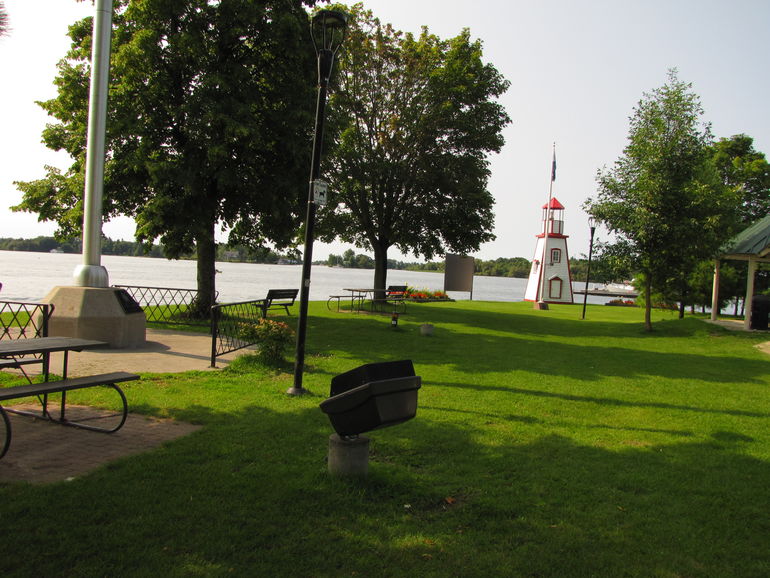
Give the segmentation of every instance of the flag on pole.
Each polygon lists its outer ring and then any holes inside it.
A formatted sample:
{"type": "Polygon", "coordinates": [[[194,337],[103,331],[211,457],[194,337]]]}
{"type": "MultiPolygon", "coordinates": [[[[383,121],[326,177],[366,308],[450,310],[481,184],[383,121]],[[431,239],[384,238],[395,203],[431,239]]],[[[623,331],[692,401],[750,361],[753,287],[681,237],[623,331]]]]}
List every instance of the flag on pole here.
{"type": "Polygon", "coordinates": [[[555,146],[554,148],[552,166],[552,173],[551,180],[552,182],[556,180],[556,163],[555,150],[555,146]]]}

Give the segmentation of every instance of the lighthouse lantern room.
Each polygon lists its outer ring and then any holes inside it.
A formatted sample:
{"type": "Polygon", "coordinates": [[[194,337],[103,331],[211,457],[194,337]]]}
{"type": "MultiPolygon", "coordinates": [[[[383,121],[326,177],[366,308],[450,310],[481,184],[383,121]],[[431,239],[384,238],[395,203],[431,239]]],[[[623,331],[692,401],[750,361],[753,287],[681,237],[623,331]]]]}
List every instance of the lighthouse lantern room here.
{"type": "Polygon", "coordinates": [[[553,196],[543,207],[543,212],[541,233],[538,234],[534,256],[525,294],[525,300],[540,303],[573,303],[573,297],[567,240],[568,236],[564,234],[564,222],[563,218],[564,206],[553,196]]]}

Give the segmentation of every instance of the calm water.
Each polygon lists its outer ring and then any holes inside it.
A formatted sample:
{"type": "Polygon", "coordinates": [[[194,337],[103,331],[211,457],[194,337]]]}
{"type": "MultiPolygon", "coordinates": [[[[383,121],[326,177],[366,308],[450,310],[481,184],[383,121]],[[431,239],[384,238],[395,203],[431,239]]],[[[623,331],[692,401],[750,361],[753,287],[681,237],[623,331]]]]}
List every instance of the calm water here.
{"type": "MultiPolygon", "coordinates": [[[[81,255],[4,251],[0,251],[0,299],[10,301],[36,301],[41,299],[55,286],[73,284],[73,271],[82,261],[81,255]]],[[[220,302],[232,302],[263,298],[269,288],[299,288],[301,279],[301,265],[271,265],[219,262],[215,265],[219,272],[216,280],[220,302]]],[[[176,261],[138,257],[102,256],[102,264],[108,269],[110,285],[131,285],[196,289],[195,261],[176,261]]],[[[373,283],[374,270],[345,269],[314,266],[312,270],[310,300],[326,300],[330,294],[339,294],[345,287],[370,287],[373,283]]],[[[474,280],[473,300],[502,301],[523,301],[527,279],[476,276],[474,280]]],[[[443,273],[438,273],[389,270],[386,283],[438,290],[443,289],[443,273]]],[[[469,299],[469,292],[449,293],[454,299],[469,299]]],[[[606,299],[589,297],[589,303],[602,303],[606,299]]],[[[576,288],[583,287],[582,283],[575,283],[576,288]]],[[[581,300],[583,296],[576,296],[576,301],[581,300]]]]}

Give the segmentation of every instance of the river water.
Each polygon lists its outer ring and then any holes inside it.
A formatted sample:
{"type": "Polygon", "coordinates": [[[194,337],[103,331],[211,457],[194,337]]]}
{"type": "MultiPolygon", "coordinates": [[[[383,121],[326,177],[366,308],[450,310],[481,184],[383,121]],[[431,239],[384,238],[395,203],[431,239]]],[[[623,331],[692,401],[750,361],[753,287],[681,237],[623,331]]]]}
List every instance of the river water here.
{"type": "MultiPolygon", "coordinates": [[[[0,299],[7,301],[39,301],[54,287],[73,285],[73,271],[82,261],[81,255],[11,251],[0,251],[0,299]]],[[[301,281],[301,265],[276,265],[216,262],[218,272],[216,282],[220,302],[225,303],[263,298],[270,288],[299,288],[301,281]]],[[[196,265],[194,261],[182,260],[178,261],[154,258],[117,256],[102,256],[102,265],[107,268],[110,285],[126,285],[196,289],[196,265]]],[[[333,268],[317,265],[311,271],[310,301],[326,300],[329,295],[339,294],[347,287],[365,288],[373,286],[374,270],[333,268]]],[[[518,278],[475,276],[472,299],[490,301],[523,301],[527,280],[518,278]]],[[[387,280],[388,285],[403,285],[434,290],[443,290],[443,273],[389,270],[387,280]]],[[[464,292],[449,292],[451,298],[468,300],[471,294],[464,292]]],[[[604,303],[606,298],[588,296],[588,303],[604,303]]],[[[574,283],[575,288],[583,288],[583,283],[574,283]]],[[[575,299],[582,302],[582,296],[576,294],[575,299]]]]}

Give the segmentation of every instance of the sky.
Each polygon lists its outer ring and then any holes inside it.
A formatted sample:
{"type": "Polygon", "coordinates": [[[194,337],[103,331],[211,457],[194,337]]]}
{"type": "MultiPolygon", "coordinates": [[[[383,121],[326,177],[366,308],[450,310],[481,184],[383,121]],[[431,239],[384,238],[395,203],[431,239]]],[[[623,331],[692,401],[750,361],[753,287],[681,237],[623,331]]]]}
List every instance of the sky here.
{"type": "MultiPolygon", "coordinates": [[[[766,73],[770,42],[770,2],[759,0],[475,0],[364,0],[364,5],[380,19],[405,32],[419,33],[422,25],[441,38],[452,38],[468,27],[472,38],[482,40],[484,61],[493,64],[512,85],[500,100],[513,122],[503,131],[506,143],[501,152],[490,157],[491,176],[487,186],[495,199],[495,241],[484,244],[474,256],[485,260],[503,257],[532,257],[541,223],[541,208],[548,200],[554,142],[557,160],[557,176],[552,193],[565,207],[564,216],[570,256],[581,257],[588,253],[589,233],[583,202],[596,194],[596,172],[618,160],[627,142],[629,119],[641,97],[666,83],[668,69],[677,67],[679,79],[691,84],[704,109],[715,138],[744,133],[754,138],[755,149],[770,154],[770,75],[766,73]]],[[[22,200],[12,181],[42,178],[45,164],[66,168],[70,161],[65,155],[46,149],[40,138],[48,117],[34,102],[55,97],[56,63],[68,49],[67,25],[94,12],[91,3],[72,0],[4,0],[10,23],[10,35],[0,40],[2,134],[0,138],[0,237],[30,237],[53,234],[55,224],[37,222],[36,215],[13,213],[7,208],[22,200]]],[[[134,226],[131,220],[123,218],[104,224],[103,233],[114,239],[133,239],[134,226]]],[[[341,254],[349,245],[315,243],[313,259],[323,259],[330,253],[341,254]]],[[[401,256],[392,248],[388,257],[411,261],[421,260],[411,255],[401,256]]],[[[596,238],[607,238],[600,229],[596,238]]]]}

